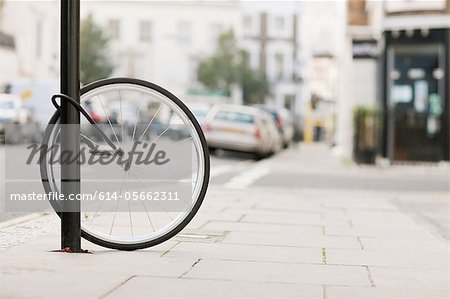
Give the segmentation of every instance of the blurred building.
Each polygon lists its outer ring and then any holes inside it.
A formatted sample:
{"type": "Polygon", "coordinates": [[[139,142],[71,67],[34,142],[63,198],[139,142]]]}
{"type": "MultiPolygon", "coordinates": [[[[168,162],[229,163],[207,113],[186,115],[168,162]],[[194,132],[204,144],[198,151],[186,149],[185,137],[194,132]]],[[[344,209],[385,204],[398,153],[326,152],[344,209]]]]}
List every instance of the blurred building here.
{"type": "Polygon", "coordinates": [[[384,9],[386,14],[383,24],[383,37],[384,43],[382,79],[384,83],[382,109],[384,113],[382,137],[382,154],[392,160],[405,161],[434,161],[449,160],[449,143],[450,81],[449,77],[450,67],[450,0],[436,0],[434,1],[404,1],[386,2],[384,9]]]}
{"type": "Polygon", "coordinates": [[[302,19],[301,3],[291,2],[283,2],[276,5],[271,2],[260,2],[242,2],[242,28],[241,45],[247,52],[251,68],[263,74],[270,83],[272,88],[272,99],[278,107],[284,107],[294,112],[298,112],[301,105],[304,77],[304,73],[301,67],[302,44],[301,40],[302,36],[300,31],[303,29],[301,25],[302,19]]]}
{"type": "Polygon", "coordinates": [[[2,91],[2,86],[4,86],[13,78],[17,78],[18,74],[18,64],[17,57],[15,49],[16,49],[15,40],[13,36],[5,33],[0,30],[0,58],[1,56],[0,65],[0,94],[2,91]]]}
{"type": "Polygon", "coordinates": [[[111,52],[115,66],[114,76],[138,77],[161,85],[180,96],[184,96],[190,88],[195,87],[197,79],[196,72],[199,62],[214,51],[218,36],[226,30],[233,29],[238,35],[240,15],[238,2],[234,1],[180,1],[176,2],[150,1],[82,1],[82,16],[91,14],[96,22],[104,28],[112,39],[111,52]]]}
{"type": "Polygon", "coordinates": [[[377,115],[376,131],[374,135],[378,154],[392,161],[436,161],[449,160],[449,76],[450,0],[416,1],[372,1],[348,0],[346,40],[347,54],[343,60],[341,87],[343,91],[341,95],[342,104],[338,112],[339,122],[337,140],[345,156],[351,156],[354,145],[353,113],[357,107],[375,111],[377,115]]]}
{"type": "Polygon", "coordinates": [[[57,79],[59,75],[59,1],[55,0],[49,1],[4,1],[3,6],[0,12],[0,27],[3,34],[3,41],[9,44],[9,52],[1,55],[1,64],[8,64],[9,71],[5,71],[2,67],[1,75],[5,81],[14,81],[19,79],[42,80],[57,79]]]}
{"type": "Polygon", "coordinates": [[[335,121],[334,117],[336,108],[338,75],[337,68],[336,56],[328,52],[322,53],[316,52],[311,59],[309,77],[309,89],[311,93],[309,104],[306,108],[306,116],[304,139],[305,142],[312,141],[325,141],[328,143],[333,143],[334,132],[335,128],[335,121]]]}
{"type": "Polygon", "coordinates": [[[307,79],[304,87],[309,95],[304,110],[305,119],[304,124],[304,141],[325,141],[330,144],[334,144],[336,137],[336,111],[347,98],[340,96],[339,84],[344,74],[338,71],[342,68],[342,62],[346,54],[345,47],[345,31],[346,17],[345,2],[339,1],[306,1],[303,5],[304,30],[302,31],[304,43],[302,49],[306,58],[307,79]]]}

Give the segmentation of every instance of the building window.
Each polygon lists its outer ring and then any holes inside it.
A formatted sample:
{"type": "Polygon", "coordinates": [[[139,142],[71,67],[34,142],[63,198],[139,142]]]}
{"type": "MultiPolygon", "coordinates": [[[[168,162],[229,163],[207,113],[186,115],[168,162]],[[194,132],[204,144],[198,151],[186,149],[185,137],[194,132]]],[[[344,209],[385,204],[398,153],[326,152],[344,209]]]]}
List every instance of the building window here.
{"type": "Polygon", "coordinates": [[[275,54],[275,72],[277,79],[279,79],[283,78],[284,74],[284,55],[280,53],[276,53],[278,54],[275,54]]]}
{"type": "Polygon", "coordinates": [[[291,94],[285,94],[284,97],[284,107],[288,110],[293,111],[295,106],[295,95],[291,94]]]}
{"type": "Polygon", "coordinates": [[[150,21],[141,21],[140,24],[140,41],[143,42],[151,42],[152,38],[152,22],[150,21]]]}
{"type": "Polygon", "coordinates": [[[120,25],[119,20],[113,19],[108,21],[108,28],[109,34],[112,39],[118,39],[120,35],[120,25]]]}
{"type": "Polygon", "coordinates": [[[243,20],[243,24],[244,28],[248,30],[249,29],[252,27],[252,19],[251,15],[245,15],[243,20]]]}
{"type": "Polygon", "coordinates": [[[191,24],[187,22],[181,21],[183,22],[179,22],[177,26],[177,37],[178,41],[182,43],[186,43],[190,42],[191,38],[191,24]]]}
{"type": "Polygon", "coordinates": [[[223,26],[220,24],[212,24],[210,25],[211,31],[211,39],[215,42],[220,36],[224,31],[223,26]]]}
{"type": "Polygon", "coordinates": [[[0,32],[0,47],[3,47],[9,49],[15,49],[15,40],[13,36],[5,34],[5,33],[0,32]]]}
{"type": "Polygon", "coordinates": [[[283,30],[285,26],[285,19],[282,17],[276,17],[275,21],[275,25],[277,30],[283,30]]]}
{"type": "Polygon", "coordinates": [[[42,41],[43,37],[43,24],[42,20],[39,20],[36,25],[36,56],[37,58],[41,58],[42,56],[42,49],[43,45],[42,41]]]}

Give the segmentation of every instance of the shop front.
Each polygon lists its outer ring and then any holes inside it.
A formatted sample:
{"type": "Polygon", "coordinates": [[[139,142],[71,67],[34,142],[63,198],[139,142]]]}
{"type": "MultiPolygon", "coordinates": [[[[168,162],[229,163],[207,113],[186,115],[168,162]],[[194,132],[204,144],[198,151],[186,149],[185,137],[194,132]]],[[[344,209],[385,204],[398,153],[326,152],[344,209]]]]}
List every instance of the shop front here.
{"type": "Polygon", "coordinates": [[[450,68],[450,28],[425,29],[389,31],[385,31],[384,74],[383,120],[382,149],[384,156],[392,161],[429,161],[433,162],[449,160],[449,141],[450,137],[449,126],[450,86],[449,78],[450,68]]]}

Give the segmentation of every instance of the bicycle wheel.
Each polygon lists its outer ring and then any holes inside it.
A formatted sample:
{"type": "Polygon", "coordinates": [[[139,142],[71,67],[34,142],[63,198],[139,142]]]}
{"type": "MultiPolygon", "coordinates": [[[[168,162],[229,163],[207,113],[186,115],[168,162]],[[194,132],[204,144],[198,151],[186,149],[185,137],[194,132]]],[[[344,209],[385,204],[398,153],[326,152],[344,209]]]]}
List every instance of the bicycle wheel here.
{"type": "MultiPolygon", "coordinates": [[[[81,187],[83,193],[87,191],[110,196],[115,193],[115,200],[105,200],[81,204],[82,237],[98,245],[118,250],[134,250],[150,247],[161,243],[176,235],[189,223],[199,209],[207,191],[210,167],[208,149],[205,138],[199,125],[192,113],[179,99],[166,90],[154,84],[142,80],[123,78],[116,78],[95,82],[81,89],[80,103],[95,121],[109,140],[109,145],[95,130],[81,122],[81,138],[83,142],[109,149],[90,150],[89,155],[111,153],[111,142],[115,147],[114,152],[126,153],[135,143],[143,141],[172,149],[172,160],[175,168],[160,170],[153,165],[139,165],[133,163],[132,151],[128,151],[130,158],[127,163],[113,163],[106,165],[81,164],[81,187]],[[184,200],[175,209],[169,210],[169,200],[155,199],[156,193],[160,193],[156,186],[167,186],[184,190],[184,200]],[[143,194],[151,195],[152,204],[139,200],[143,194]],[[137,202],[130,194],[139,194],[137,202]],[[150,177],[149,170],[153,171],[150,177]]],[[[41,152],[41,174],[45,193],[60,193],[60,164],[54,161],[55,151],[41,152]]],[[[50,148],[60,142],[60,113],[58,109],[51,119],[45,132],[42,144],[50,148]]],[[[58,208],[55,203],[51,201],[53,208],[58,208]]]]}

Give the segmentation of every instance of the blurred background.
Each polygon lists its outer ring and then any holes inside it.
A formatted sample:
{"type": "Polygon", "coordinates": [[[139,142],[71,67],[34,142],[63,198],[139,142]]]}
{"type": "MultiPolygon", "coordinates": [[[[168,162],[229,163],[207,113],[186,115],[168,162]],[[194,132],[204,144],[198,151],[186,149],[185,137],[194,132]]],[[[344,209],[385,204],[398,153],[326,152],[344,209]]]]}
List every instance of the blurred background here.
{"type": "MultiPolygon", "coordinates": [[[[120,76],[140,78],[163,86],[191,106],[196,106],[197,118],[204,119],[211,105],[220,104],[223,109],[239,112],[239,108],[224,105],[246,105],[271,114],[278,130],[281,147],[300,141],[307,143],[320,142],[329,145],[337,156],[360,163],[416,162],[449,161],[449,91],[450,0],[417,1],[413,0],[384,1],[349,0],[338,1],[82,1],[81,56],[81,80],[84,85],[105,77],[120,76]]],[[[15,122],[45,123],[54,110],[48,97],[59,90],[59,1],[0,1],[0,123],[15,122]]],[[[234,149],[233,138],[216,136],[219,140],[211,146],[234,149]]],[[[205,124],[207,133],[215,130],[214,117],[205,124]]],[[[239,114],[227,115],[229,124],[239,122],[239,114]]],[[[275,153],[280,145],[274,145],[271,151],[275,153]]],[[[244,110],[251,114],[260,112],[244,110]]],[[[221,131],[233,134],[232,130],[221,131]]]]}
{"type": "MultiPolygon", "coordinates": [[[[205,117],[208,109],[214,104],[253,105],[272,114],[285,146],[293,142],[322,142],[332,147],[335,154],[358,163],[421,162],[449,161],[449,80],[450,0],[417,1],[413,0],[386,1],[350,0],[339,1],[82,1],[81,56],[81,80],[84,85],[105,77],[120,76],[140,78],[160,85],[171,91],[189,105],[198,105],[198,118],[205,117]]],[[[0,122],[28,122],[45,123],[53,111],[48,97],[59,90],[59,1],[10,1],[0,0],[0,122]]],[[[214,124],[208,123],[206,129],[214,129],[214,124]]]]}

